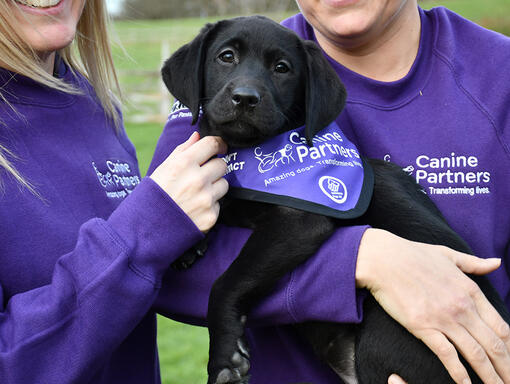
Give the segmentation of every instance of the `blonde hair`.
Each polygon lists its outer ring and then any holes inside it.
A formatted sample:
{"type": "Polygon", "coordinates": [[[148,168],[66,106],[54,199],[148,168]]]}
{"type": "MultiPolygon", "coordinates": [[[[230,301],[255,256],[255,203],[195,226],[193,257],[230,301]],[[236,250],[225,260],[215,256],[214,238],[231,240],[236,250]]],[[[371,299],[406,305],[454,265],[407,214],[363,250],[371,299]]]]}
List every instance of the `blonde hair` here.
{"type": "MultiPolygon", "coordinates": [[[[112,92],[116,92],[120,97],[120,89],[113,62],[108,32],[109,19],[104,0],[87,0],[82,14],[77,26],[76,37],[71,45],[58,51],[59,55],[68,65],[72,71],[80,73],[86,77],[94,89],[107,115],[114,122],[116,129],[120,127],[119,103],[112,92]]],[[[9,21],[15,19],[11,8],[6,2],[15,0],[0,0],[0,49],[2,65],[14,72],[32,79],[51,88],[74,94],[81,92],[72,86],[46,72],[40,64],[40,59],[32,48],[24,44],[23,40],[9,21]]],[[[19,183],[33,192],[33,188],[28,181],[24,179],[14,167],[11,159],[16,157],[9,150],[0,144],[0,167],[16,179],[19,183]]],[[[0,102],[8,103],[0,89],[0,102]]]]}

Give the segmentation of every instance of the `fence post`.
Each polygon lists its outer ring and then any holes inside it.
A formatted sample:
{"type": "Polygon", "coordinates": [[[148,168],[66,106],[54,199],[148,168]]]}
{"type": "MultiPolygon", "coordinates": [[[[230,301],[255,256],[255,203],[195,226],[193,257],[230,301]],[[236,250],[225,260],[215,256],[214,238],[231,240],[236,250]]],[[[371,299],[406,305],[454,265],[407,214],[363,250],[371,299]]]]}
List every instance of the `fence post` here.
{"type": "MultiPolygon", "coordinates": [[[[160,78],[160,89],[161,95],[160,110],[160,114],[164,121],[170,112],[171,105],[170,104],[170,95],[165,85],[160,78]]],[[[161,40],[161,63],[163,64],[165,60],[169,58],[170,54],[170,44],[168,40],[161,40]]]]}

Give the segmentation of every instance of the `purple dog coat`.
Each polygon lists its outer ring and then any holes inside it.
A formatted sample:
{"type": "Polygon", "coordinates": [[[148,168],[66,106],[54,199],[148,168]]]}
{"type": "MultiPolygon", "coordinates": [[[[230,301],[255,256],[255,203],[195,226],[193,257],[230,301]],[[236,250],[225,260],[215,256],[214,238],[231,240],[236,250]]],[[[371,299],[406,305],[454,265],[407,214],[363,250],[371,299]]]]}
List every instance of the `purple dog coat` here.
{"type": "Polygon", "coordinates": [[[373,175],[371,167],[363,160],[354,144],[345,137],[335,121],[314,136],[311,147],[307,145],[304,132],[304,126],[278,135],[254,148],[230,148],[224,159],[227,163],[227,173],[225,177],[230,185],[229,195],[236,198],[286,206],[332,217],[346,219],[360,217],[366,210],[371,198],[373,187],[373,175]]]}

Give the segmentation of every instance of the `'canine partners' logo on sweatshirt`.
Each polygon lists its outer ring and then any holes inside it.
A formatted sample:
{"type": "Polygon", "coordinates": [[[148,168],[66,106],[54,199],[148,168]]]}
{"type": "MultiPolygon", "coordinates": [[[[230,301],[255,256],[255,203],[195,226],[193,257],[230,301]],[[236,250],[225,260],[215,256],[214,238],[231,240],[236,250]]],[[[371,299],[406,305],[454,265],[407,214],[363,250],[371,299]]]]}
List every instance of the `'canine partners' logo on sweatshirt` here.
{"type": "MultiPolygon", "coordinates": [[[[417,183],[421,184],[429,195],[460,196],[475,197],[481,195],[491,195],[491,174],[490,170],[487,166],[482,164],[481,156],[474,154],[460,154],[453,152],[445,153],[447,154],[431,155],[426,154],[410,155],[417,158],[414,162],[403,169],[405,172],[414,177],[417,183]]],[[[387,161],[391,161],[391,155],[387,154],[383,157],[387,161]]]]}
{"type": "Polygon", "coordinates": [[[105,191],[107,197],[114,199],[119,198],[124,198],[131,193],[136,186],[140,183],[140,179],[136,172],[128,162],[117,160],[107,160],[102,164],[96,164],[96,162],[92,162],[92,167],[93,167],[100,184],[105,191]]]}
{"type": "Polygon", "coordinates": [[[354,145],[344,137],[336,123],[332,123],[312,139],[314,146],[308,147],[303,127],[279,135],[254,148],[233,149],[223,158],[227,163],[227,179],[230,185],[230,194],[235,197],[287,206],[340,218],[356,217],[364,213],[371,194],[372,184],[371,170],[365,165],[354,145]]]}

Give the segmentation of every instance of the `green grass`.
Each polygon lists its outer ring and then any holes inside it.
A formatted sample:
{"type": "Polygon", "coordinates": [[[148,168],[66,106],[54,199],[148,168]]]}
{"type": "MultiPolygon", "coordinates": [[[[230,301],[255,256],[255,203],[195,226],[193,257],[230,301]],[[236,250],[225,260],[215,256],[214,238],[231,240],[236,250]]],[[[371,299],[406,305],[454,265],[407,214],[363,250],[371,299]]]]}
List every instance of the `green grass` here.
{"type": "Polygon", "coordinates": [[[203,384],[207,382],[206,370],[208,358],[208,338],[207,329],[202,327],[195,327],[178,323],[163,317],[159,315],[158,320],[158,342],[160,363],[163,383],[168,384],[203,384]]]}
{"type": "Polygon", "coordinates": [[[447,1],[423,1],[420,3],[423,8],[428,9],[436,6],[443,5],[455,12],[487,28],[493,29],[510,36],[510,0],[487,0],[483,1],[467,0],[449,0],[447,1]]]}
{"type": "Polygon", "coordinates": [[[443,5],[451,10],[460,14],[469,19],[479,22],[486,18],[490,18],[497,17],[501,15],[509,15],[510,5],[508,0],[486,0],[482,1],[466,0],[448,0],[446,1],[421,1],[420,4],[423,8],[428,9],[437,6],[443,5]]]}
{"type": "MultiPolygon", "coordinates": [[[[185,19],[183,20],[134,21],[119,21],[115,23],[115,29],[120,41],[130,57],[126,57],[121,46],[115,46],[114,55],[117,68],[121,70],[134,70],[157,71],[161,65],[160,49],[162,40],[168,40],[172,51],[191,40],[204,24],[216,19],[185,19]]],[[[206,382],[206,371],[208,342],[207,331],[203,328],[177,323],[162,317],[158,318],[158,341],[163,384],[197,384],[206,382]]],[[[425,1],[420,3],[422,7],[427,8],[441,4],[470,19],[489,28],[495,29],[510,35],[510,0],[448,0],[443,2],[425,1]]],[[[163,128],[163,124],[153,123],[138,124],[130,123],[129,118],[126,127],[129,136],[136,146],[142,175],[146,173],[158,138],[163,128]]],[[[151,89],[157,92],[159,85],[159,76],[148,77],[146,73],[128,73],[120,76],[121,86],[129,92],[136,92],[151,89]]],[[[130,107],[125,113],[127,117],[139,112],[136,105],[130,107]]],[[[277,21],[288,15],[269,15],[277,21]]]]}
{"type": "Polygon", "coordinates": [[[128,136],[134,144],[136,148],[139,165],[142,176],[146,175],[149,166],[151,161],[158,138],[161,134],[163,128],[163,124],[152,123],[136,124],[130,123],[126,123],[125,126],[128,136]]]}

